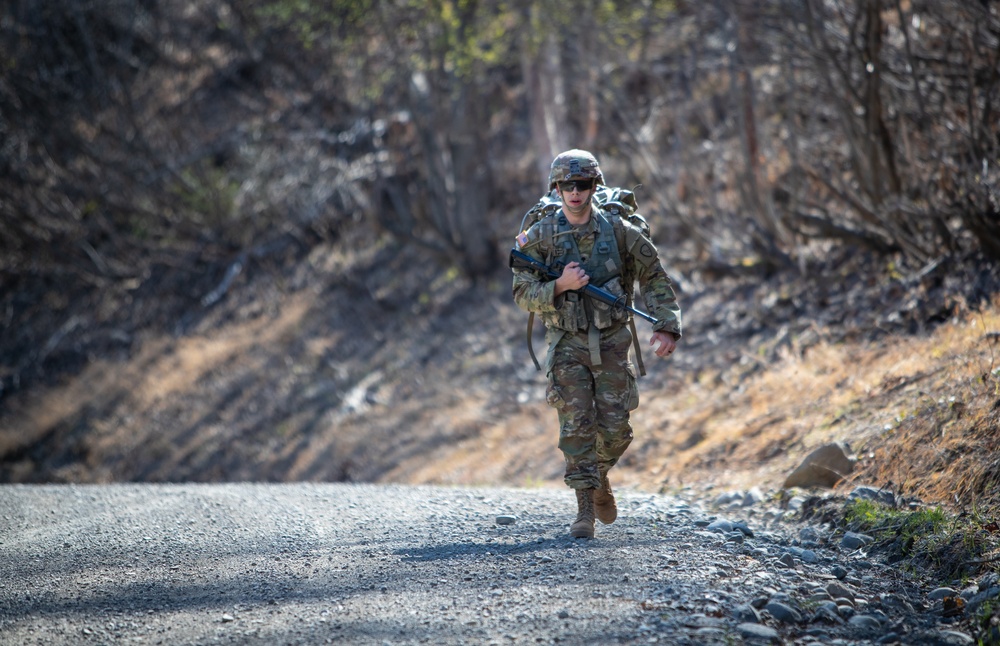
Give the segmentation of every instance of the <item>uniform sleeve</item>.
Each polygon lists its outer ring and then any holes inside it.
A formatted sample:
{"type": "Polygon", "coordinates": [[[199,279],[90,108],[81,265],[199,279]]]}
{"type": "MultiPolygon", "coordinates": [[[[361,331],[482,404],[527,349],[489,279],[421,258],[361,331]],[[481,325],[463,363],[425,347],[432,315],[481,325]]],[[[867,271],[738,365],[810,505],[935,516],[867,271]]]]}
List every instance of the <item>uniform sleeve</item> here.
{"type": "MultiPolygon", "coordinates": [[[[563,297],[555,298],[555,281],[550,278],[541,276],[533,270],[527,269],[513,269],[513,279],[512,292],[515,303],[525,311],[538,313],[555,312],[563,297]]],[[[518,237],[517,246],[524,253],[539,261],[544,262],[539,249],[537,228],[533,228],[518,237]]]]}
{"type": "Polygon", "coordinates": [[[637,274],[642,297],[646,305],[647,311],[659,321],[654,326],[654,330],[672,333],[678,340],[682,334],[681,312],[671,278],[665,271],[658,258],[648,265],[639,264],[637,274]]]}
{"type": "Polygon", "coordinates": [[[682,334],[681,312],[673,285],[673,281],[662,267],[655,244],[638,229],[630,226],[626,231],[625,240],[630,259],[634,267],[634,275],[639,284],[642,297],[648,312],[657,319],[654,330],[672,333],[678,340],[682,334]]]}

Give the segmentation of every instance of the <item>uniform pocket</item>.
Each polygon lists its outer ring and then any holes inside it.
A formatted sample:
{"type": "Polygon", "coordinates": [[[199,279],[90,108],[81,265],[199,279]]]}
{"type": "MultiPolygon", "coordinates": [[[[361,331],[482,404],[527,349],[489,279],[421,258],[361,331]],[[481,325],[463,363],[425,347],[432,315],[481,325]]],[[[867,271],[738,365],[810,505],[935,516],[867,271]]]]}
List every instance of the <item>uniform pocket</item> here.
{"type": "Polygon", "coordinates": [[[626,366],[626,391],[624,399],[625,401],[625,410],[630,411],[635,410],[639,404],[639,394],[634,365],[629,361],[626,366]]]}
{"type": "MultiPolygon", "coordinates": [[[[626,318],[625,309],[591,298],[594,314],[594,324],[599,329],[605,329],[626,318]]],[[[621,304],[624,305],[626,301],[626,295],[619,279],[615,278],[602,285],[602,289],[620,300],[621,304]]]]}
{"type": "Polygon", "coordinates": [[[548,385],[546,391],[546,400],[549,405],[555,409],[560,410],[565,407],[566,403],[558,386],[555,382],[554,378],[551,372],[548,375],[548,385]]]}
{"type": "Polygon", "coordinates": [[[567,292],[557,298],[556,310],[551,313],[546,313],[543,318],[547,325],[571,332],[575,332],[580,329],[587,329],[586,315],[578,294],[574,292],[567,292]]]}

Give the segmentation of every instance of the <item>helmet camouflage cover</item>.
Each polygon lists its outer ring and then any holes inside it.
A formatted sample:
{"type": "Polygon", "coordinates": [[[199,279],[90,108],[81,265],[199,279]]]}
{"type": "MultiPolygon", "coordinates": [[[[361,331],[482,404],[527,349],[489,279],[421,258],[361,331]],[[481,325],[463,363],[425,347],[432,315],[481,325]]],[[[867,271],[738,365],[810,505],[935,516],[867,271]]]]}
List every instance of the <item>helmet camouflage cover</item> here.
{"type": "Polygon", "coordinates": [[[578,149],[574,149],[558,154],[552,163],[549,178],[549,189],[555,188],[557,182],[568,181],[574,179],[597,179],[597,184],[603,184],[604,180],[596,157],[588,151],[578,149]]]}

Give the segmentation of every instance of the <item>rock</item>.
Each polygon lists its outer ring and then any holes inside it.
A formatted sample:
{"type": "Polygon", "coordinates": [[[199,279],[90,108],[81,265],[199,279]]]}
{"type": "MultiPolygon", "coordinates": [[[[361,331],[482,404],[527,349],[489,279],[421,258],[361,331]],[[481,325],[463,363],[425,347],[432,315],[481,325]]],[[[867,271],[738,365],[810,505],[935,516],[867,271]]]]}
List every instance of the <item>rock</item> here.
{"type": "Polygon", "coordinates": [[[840,543],[840,547],[850,550],[855,550],[874,542],[874,538],[870,536],[853,532],[846,532],[840,543]]]}
{"type": "Polygon", "coordinates": [[[826,591],[833,599],[844,598],[853,601],[855,597],[854,593],[844,585],[834,582],[832,582],[826,586],[826,591]]]}
{"type": "Polygon", "coordinates": [[[973,596],[979,592],[978,584],[974,583],[962,589],[959,595],[964,599],[967,600],[971,599],[973,596]]]}
{"type": "Polygon", "coordinates": [[[990,572],[983,576],[978,583],[979,589],[984,590],[1000,585],[1000,574],[994,572],[990,572]]]}
{"type": "Polygon", "coordinates": [[[819,532],[815,528],[811,527],[804,527],[798,531],[799,539],[804,542],[816,543],[819,539],[819,532]]]}
{"type": "Polygon", "coordinates": [[[731,533],[734,529],[732,523],[723,519],[719,519],[708,525],[706,529],[716,532],[726,534],[731,533]]]}
{"type": "Polygon", "coordinates": [[[512,525],[516,523],[517,517],[513,515],[498,515],[496,518],[496,524],[501,525],[512,525]]]}
{"type": "Polygon", "coordinates": [[[787,505],[788,510],[793,512],[797,512],[801,510],[807,498],[805,496],[797,495],[788,500],[787,505]]]}
{"type": "Polygon", "coordinates": [[[969,612],[975,612],[979,606],[986,602],[1000,597],[1000,586],[996,586],[982,590],[967,598],[969,608],[969,612]]]}
{"type": "Polygon", "coordinates": [[[702,613],[696,613],[685,617],[682,621],[683,625],[690,628],[717,628],[721,627],[725,624],[724,620],[718,617],[710,617],[702,613]]]}
{"type": "Polygon", "coordinates": [[[718,495],[712,504],[717,507],[728,507],[731,503],[739,501],[741,504],[745,495],[743,492],[731,491],[718,495]]]}
{"type": "Polygon", "coordinates": [[[846,578],[849,572],[843,567],[838,565],[831,568],[830,573],[839,580],[842,580],[846,578]]]}
{"type": "Polygon", "coordinates": [[[697,638],[699,643],[708,644],[718,643],[719,644],[726,644],[726,638],[727,632],[720,628],[710,627],[703,627],[695,630],[694,634],[697,638]]]}
{"type": "Polygon", "coordinates": [[[756,608],[748,603],[746,604],[742,604],[733,609],[733,616],[737,621],[744,622],[755,623],[759,624],[761,620],[760,614],[756,608]]]}
{"type": "Polygon", "coordinates": [[[832,602],[822,602],[817,608],[810,622],[815,623],[821,622],[833,624],[839,624],[843,623],[836,605],[832,602]]]}
{"type": "Polygon", "coordinates": [[[934,601],[943,599],[946,597],[954,597],[959,593],[952,588],[946,587],[940,587],[935,589],[928,594],[928,600],[934,601]]]}
{"type": "Polygon", "coordinates": [[[845,476],[853,471],[855,461],[847,456],[844,445],[832,443],[820,447],[808,455],[799,466],[786,479],[783,485],[785,489],[796,487],[822,487],[831,488],[845,476]]]}
{"type": "Polygon", "coordinates": [[[755,623],[739,623],[736,628],[740,635],[748,642],[763,642],[779,644],[781,641],[777,631],[775,629],[755,623]]]}
{"type": "Polygon", "coordinates": [[[741,532],[748,538],[754,538],[754,533],[745,521],[740,520],[732,523],[733,529],[741,532]]]}
{"type": "Polygon", "coordinates": [[[793,556],[789,553],[785,553],[778,559],[778,563],[787,568],[794,569],[796,564],[793,556]]]}
{"type": "Polygon", "coordinates": [[[970,635],[959,631],[943,630],[941,631],[929,631],[916,633],[911,636],[909,641],[914,644],[918,644],[922,646],[963,646],[977,643],[970,635]]]}
{"type": "Polygon", "coordinates": [[[853,599],[844,597],[838,597],[832,600],[840,606],[850,606],[853,610],[857,604],[853,599]]]}
{"type": "Polygon", "coordinates": [[[743,507],[747,507],[752,506],[764,500],[764,496],[758,488],[754,487],[744,494],[741,503],[743,507]]]}
{"type": "Polygon", "coordinates": [[[879,595],[879,601],[884,608],[888,608],[896,610],[900,610],[909,613],[913,613],[914,610],[911,604],[905,599],[897,594],[889,593],[883,593],[879,595]]]}
{"type": "Polygon", "coordinates": [[[882,630],[882,625],[878,618],[874,616],[866,614],[860,614],[851,617],[849,620],[849,625],[858,630],[869,634],[882,630]]]}
{"type": "Polygon", "coordinates": [[[848,496],[849,499],[854,500],[862,499],[876,502],[893,508],[897,507],[895,494],[885,489],[879,489],[868,486],[858,486],[848,496]]]}
{"type": "Polygon", "coordinates": [[[779,602],[771,601],[763,608],[772,615],[775,619],[784,623],[797,623],[801,622],[802,618],[801,614],[790,606],[779,602]]]}

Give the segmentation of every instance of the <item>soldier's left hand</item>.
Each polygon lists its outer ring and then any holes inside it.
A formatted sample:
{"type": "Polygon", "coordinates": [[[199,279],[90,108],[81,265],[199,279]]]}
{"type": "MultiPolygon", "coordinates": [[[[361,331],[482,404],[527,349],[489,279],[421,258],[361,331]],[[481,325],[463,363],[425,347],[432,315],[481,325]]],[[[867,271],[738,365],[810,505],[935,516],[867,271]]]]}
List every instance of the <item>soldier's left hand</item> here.
{"type": "Polygon", "coordinates": [[[655,346],[659,344],[654,351],[658,357],[667,357],[671,355],[676,348],[676,341],[671,333],[659,331],[655,331],[650,340],[650,345],[655,346]]]}

